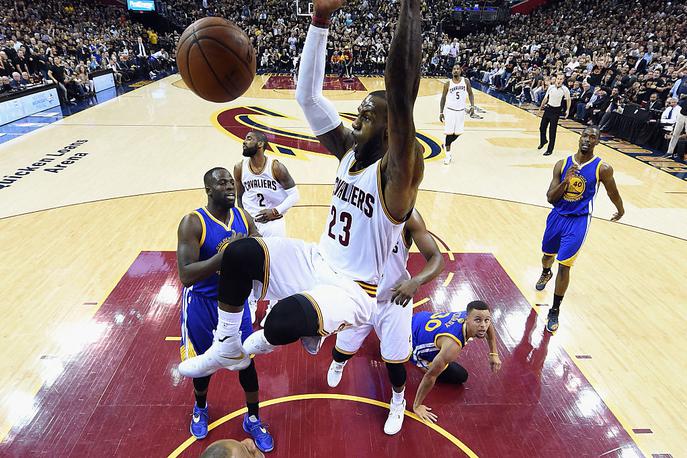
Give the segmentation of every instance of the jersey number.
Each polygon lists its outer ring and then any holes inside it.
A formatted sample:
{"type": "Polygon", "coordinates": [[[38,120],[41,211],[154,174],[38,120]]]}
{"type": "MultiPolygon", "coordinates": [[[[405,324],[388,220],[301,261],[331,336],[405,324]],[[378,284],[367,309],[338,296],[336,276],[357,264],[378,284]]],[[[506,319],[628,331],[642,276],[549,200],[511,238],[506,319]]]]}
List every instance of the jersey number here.
{"type": "Polygon", "coordinates": [[[261,207],[265,207],[264,200],[264,195],[260,193],[257,193],[258,198],[259,200],[258,205],[261,207]]]}
{"type": "Polygon", "coordinates": [[[456,91],[455,94],[456,96],[456,100],[460,100],[460,91],[456,91]]]}
{"type": "Polygon", "coordinates": [[[333,232],[334,227],[337,223],[337,213],[336,208],[332,206],[330,211],[332,218],[328,230],[328,235],[333,239],[338,241],[343,246],[348,246],[350,241],[350,232],[352,221],[352,214],[345,212],[340,212],[338,220],[344,225],[338,238],[333,232]]]}
{"type": "Polygon", "coordinates": [[[431,315],[428,321],[425,326],[426,331],[430,332],[440,327],[442,323],[440,319],[448,317],[452,313],[451,312],[447,313],[436,313],[431,315]]]}

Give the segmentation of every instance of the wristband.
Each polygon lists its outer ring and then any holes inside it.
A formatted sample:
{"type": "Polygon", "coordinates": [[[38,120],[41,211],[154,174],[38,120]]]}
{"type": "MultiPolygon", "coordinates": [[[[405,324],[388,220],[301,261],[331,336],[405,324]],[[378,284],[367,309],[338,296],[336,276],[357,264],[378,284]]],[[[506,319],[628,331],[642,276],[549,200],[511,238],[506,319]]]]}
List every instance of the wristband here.
{"type": "Polygon", "coordinates": [[[494,353],[490,352],[489,355],[490,356],[499,356],[498,353],[494,353]]]}
{"type": "Polygon", "coordinates": [[[323,17],[319,16],[315,13],[313,13],[312,18],[312,24],[318,27],[324,28],[328,28],[330,24],[330,19],[326,17],[323,17]]]}

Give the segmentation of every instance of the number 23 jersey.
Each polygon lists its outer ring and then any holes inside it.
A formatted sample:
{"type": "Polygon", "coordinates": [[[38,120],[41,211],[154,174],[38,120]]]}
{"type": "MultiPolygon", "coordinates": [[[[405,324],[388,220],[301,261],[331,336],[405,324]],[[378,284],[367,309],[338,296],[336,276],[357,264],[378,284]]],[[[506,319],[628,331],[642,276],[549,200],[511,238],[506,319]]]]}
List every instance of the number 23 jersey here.
{"type": "Polygon", "coordinates": [[[384,202],[381,177],[381,159],[362,170],[351,172],[351,168],[355,165],[355,153],[353,149],[342,158],[338,167],[328,219],[320,240],[320,251],[324,259],[336,272],[344,274],[359,283],[371,296],[376,295],[376,286],[379,282],[386,262],[401,233],[403,222],[397,221],[389,214],[384,202]]]}

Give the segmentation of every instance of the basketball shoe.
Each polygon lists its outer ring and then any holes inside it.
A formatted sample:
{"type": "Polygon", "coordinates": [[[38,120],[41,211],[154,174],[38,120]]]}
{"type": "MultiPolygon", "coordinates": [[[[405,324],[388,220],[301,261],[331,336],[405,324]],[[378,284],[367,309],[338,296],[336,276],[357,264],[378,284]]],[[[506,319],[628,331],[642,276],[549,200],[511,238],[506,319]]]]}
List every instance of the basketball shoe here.
{"type": "Polygon", "coordinates": [[[234,371],[239,371],[247,368],[250,364],[250,358],[248,354],[244,352],[241,344],[240,332],[236,336],[224,337],[221,342],[216,335],[210,348],[201,355],[187,359],[179,364],[178,370],[183,375],[187,377],[200,378],[208,376],[223,368],[234,371]]]}
{"type": "Polygon", "coordinates": [[[341,380],[344,368],[347,362],[347,361],[340,363],[334,360],[333,359],[328,370],[327,377],[327,382],[329,387],[337,387],[341,380]]]}
{"type": "Polygon", "coordinates": [[[195,403],[190,426],[190,431],[193,436],[198,440],[202,439],[206,437],[208,433],[208,408],[207,403],[205,408],[199,408],[195,403]]]}
{"type": "Polygon", "coordinates": [[[271,452],[274,448],[274,440],[266,428],[261,422],[260,419],[252,415],[245,414],[243,422],[243,427],[244,431],[251,435],[258,449],[263,452],[271,452]]]}
{"type": "Polygon", "coordinates": [[[404,414],[406,403],[405,399],[400,403],[396,403],[392,400],[390,404],[390,411],[387,419],[384,425],[384,432],[388,435],[395,435],[401,430],[404,418],[404,414]]]}

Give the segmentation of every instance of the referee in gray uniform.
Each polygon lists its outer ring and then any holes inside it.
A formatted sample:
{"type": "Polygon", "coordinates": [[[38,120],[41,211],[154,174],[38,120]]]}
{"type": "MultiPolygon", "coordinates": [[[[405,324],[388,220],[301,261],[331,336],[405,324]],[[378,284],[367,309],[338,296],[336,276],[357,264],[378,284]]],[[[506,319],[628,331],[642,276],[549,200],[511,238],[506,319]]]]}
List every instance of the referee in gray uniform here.
{"type": "Polygon", "coordinates": [[[537,149],[541,150],[548,142],[548,147],[544,155],[547,156],[552,154],[555,144],[556,134],[559,118],[563,109],[562,102],[565,97],[568,109],[571,105],[571,99],[569,89],[563,85],[564,79],[564,74],[558,74],[554,84],[549,86],[538,112],[541,113],[541,109],[544,108],[544,113],[541,118],[540,127],[540,143],[537,149]],[[546,133],[547,125],[549,129],[549,139],[547,142],[546,133]]]}

